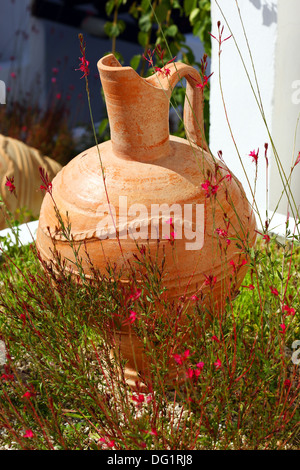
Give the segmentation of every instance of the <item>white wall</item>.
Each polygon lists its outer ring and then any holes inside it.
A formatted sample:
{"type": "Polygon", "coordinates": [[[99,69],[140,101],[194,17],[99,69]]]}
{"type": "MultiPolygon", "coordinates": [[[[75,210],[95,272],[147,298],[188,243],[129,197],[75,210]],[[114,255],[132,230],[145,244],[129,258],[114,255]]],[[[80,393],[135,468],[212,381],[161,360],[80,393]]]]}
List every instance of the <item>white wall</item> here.
{"type": "MultiPolygon", "coordinates": [[[[295,135],[297,120],[300,113],[300,56],[299,52],[300,40],[300,29],[299,25],[300,11],[300,4],[299,0],[278,0],[278,39],[276,47],[276,58],[274,75],[275,77],[275,88],[272,117],[273,121],[272,129],[275,143],[283,166],[286,174],[288,175],[293,162],[300,149],[300,125],[295,135]]],[[[270,170],[270,176],[272,184],[270,188],[270,209],[275,211],[275,205],[282,188],[282,182],[276,165],[274,163],[270,170]]],[[[291,186],[295,200],[298,206],[300,205],[300,187],[299,183],[300,171],[300,164],[294,171],[294,175],[291,186]]],[[[287,200],[285,196],[278,208],[279,212],[285,214],[287,209],[287,200]]]]}
{"type": "MultiPolygon", "coordinates": [[[[300,29],[297,23],[300,11],[300,0],[245,0],[237,2],[233,0],[218,0],[219,8],[216,0],[212,0],[212,34],[217,35],[217,21],[221,21],[224,26],[224,38],[231,33],[235,36],[222,44],[221,63],[221,80],[228,117],[233,135],[232,138],[226,119],[220,92],[218,42],[212,39],[212,60],[211,71],[215,72],[211,79],[211,113],[210,146],[213,154],[222,149],[224,158],[229,167],[241,181],[247,193],[249,200],[253,201],[249,184],[254,191],[255,167],[249,155],[249,151],[259,149],[258,176],[256,187],[256,199],[262,223],[266,222],[266,207],[274,212],[281,193],[279,176],[271,148],[269,135],[247,77],[248,72],[258,100],[254,74],[236,3],[238,3],[252,55],[255,68],[266,121],[270,132],[286,170],[290,169],[292,147],[294,142],[295,128],[300,106],[292,103],[292,82],[300,78],[300,56],[297,50],[300,41],[300,29]],[[267,188],[264,149],[265,142],[269,144],[268,156],[270,163],[268,175],[269,183],[269,202],[267,203],[266,186],[267,188]],[[245,66],[244,67],[236,46],[239,47],[245,66]],[[244,168],[238,159],[237,146],[244,168]],[[228,27],[222,14],[222,11],[228,23],[228,27]]],[[[272,221],[274,229],[280,232],[283,228],[275,229],[278,221],[284,221],[287,212],[285,200],[278,208],[276,216],[272,221]]],[[[294,195],[300,205],[300,190],[295,183],[294,195]]],[[[299,139],[296,148],[300,149],[299,139]]]]}

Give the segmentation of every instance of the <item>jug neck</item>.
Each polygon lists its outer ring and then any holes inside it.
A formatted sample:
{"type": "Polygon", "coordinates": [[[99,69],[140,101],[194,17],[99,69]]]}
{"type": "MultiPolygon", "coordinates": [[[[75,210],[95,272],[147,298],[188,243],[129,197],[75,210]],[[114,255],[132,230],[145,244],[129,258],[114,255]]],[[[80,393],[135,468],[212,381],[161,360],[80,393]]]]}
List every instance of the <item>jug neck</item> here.
{"type": "Polygon", "coordinates": [[[150,162],[166,156],[170,153],[169,132],[169,101],[171,92],[151,84],[140,76],[130,67],[123,67],[111,53],[103,58],[98,62],[98,67],[105,98],[109,122],[113,152],[120,158],[144,162],[150,162]]]}

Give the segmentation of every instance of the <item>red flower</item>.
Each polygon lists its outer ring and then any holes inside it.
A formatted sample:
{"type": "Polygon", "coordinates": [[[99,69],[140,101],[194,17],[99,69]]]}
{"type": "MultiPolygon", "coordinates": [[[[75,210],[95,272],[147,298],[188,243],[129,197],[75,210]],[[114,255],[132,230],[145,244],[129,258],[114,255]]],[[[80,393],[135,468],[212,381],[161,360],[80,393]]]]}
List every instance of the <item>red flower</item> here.
{"type": "Polygon", "coordinates": [[[182,354],[174,354],[173,356],[178,365],[182,365],[190,355],[190,351],[188,350],[187,350],[182,354]]]}
{"type": "Polygon", "coordinates": [[[137,289],[136,291],[131,294],[130,294],[129,298],[133,301],[137,300],[141,295],[141,291],[142,293],[141,289],[137,289]]]}
{"type": "Polygon", "coordinates": [[[288,379],[287,378],[284,382],[284,387],[289,388],[291,385],[291,381],[288,379]]]}
{"type": "Polygon", "coordinates": [[[150,67],[151,65],[153,68],[153,56],[155,52],[155,48],[152,52],[151,49],[148,49],[147,52],[147,56],[149,57],[146,57],[144,53],[142,56],[148,63],[150,67]]]}
{"type": "Polygon", "coordinates": [[[283,323],[279,325],[281,329],[280,334],[285,334],[286,330],[286,325],[283,323]]]}
{"type": "Polygon", "coordinates": [[[29,390],[25,392],[22,397],[28,399],[35,396],[35,392],[31,391],[30,392],[29,390]]]}
{"type": "Polygon", "coordinates": [[[251,151],[249,154],[250,157],[252,157],[252,161],[257,165],[258,161],[259,148],[256,153],[255,150],[251,151]]]}
{"type": "Polygon", "coordinates": [[[23,437],[26,438],[33,438],[34,436],[34,434],[32,430],[28,429],[28,431],[27,429],[23,437]]]}
{"type": "Polygon", "coordinates": [[[52,184],[49,179],[48,175],[45,170],[41,167],[39,167],[39,171],[41,179],[44,184],[40,186],[40,189],[50,193],[51,195],[52,193],[52,184]]]}
{"type": "Polygon", "coordinates": [[[256,230],[254,231],[263,237],[262,238],[267,242],[265,243],[269,243],[271,239],[269,235],[268,234],[264,234],[256,230]]]}
{"type": "Polygon", "coordinates": [[[155,436],[159,435],[158,434],[156,428],[152,427],[151,426],[151,431],[149,431],[143,430],[144,433],[149,434],[155,436]]]}
{"type": "Polygon", "coordinates": [[[191,379],[192,378],[194,374],[194,370],[190,368],[189,368],[187,372],[186,373],[186,377],[191,379]]]}
{"type": "Polygon", "coordinates": [[[270,288],[271,292],[274,296],[278,296],[279,294],[278,290],[274,287],[272,286],[268,287],[270,288]]]}
{"type": "Polygon", "coordinates": [[[191,296],[191,300],[196,301],[200,300],[199,299],[197,296],[197,294],[196,296],[195,294],[191,296]]]}
{"type": "Polygon", "coordinates": [[[250,290],[254,290],[255,286],[254,288],[254,285],[250,284],[249,286],[244,285],[240,286],[246,288],[250,290]]]}
{"type": "Polygon", "coordinates": [[[210,275],[204,275],[206,279],[204,283],[204,285],[210,285],[208,286],[212,287],[216,284],[217,278],[216,276],[210,275]]]}
{"type": "Polygon", "coordinates": [[[2,374],[1,377],[2,380],[5,381],[14,381],[14,375],[12,374],[2,374]]]}
{"type": "Polygon", "coordinates": [[[13,175],[12,177],[7,177],[6,175],[6,180],[7,180],[5,184],[5,186],[7,186],[9,191],[12,193],[14,193],[16,188],[14,184],[14,179],[13,175]]]}
{"type": "Polygon", "coordinates": [[[214,334],[211,339],[217,342],[218,343],[220,343],[220,341],[214,334]]]}
{"type": "Polygon", "coordinates": [[[83,57],[79,58],[80,61],[79,68],[75,70],[79,70],[83,72],[83,76],[81,78],[87,77],[89,74],[89,61],[87,61],[85,53],[86,44],[85,43],[83,40],[83,35],[81,34],[79,34],[80,45],[80,49],[82,56],[83,57]]]}
{"type": "Polygon", "coordinates": [[[223,25],[221,29],[221,23],[219,20],[217,23],[219,35],[219,37],[218,39],[213,35],[210,33],[209,33],[211,37],[212,37],[217,40],[218,44],[219,42],[219,47],[220,47],[222,43],[229,39],[231,36],[231,35],[227,37],[224,39],[222,39],[223,31],[224,31],[224,27],[223,25]]]}
{"type": "Polygon", "coordinates": [[[137,313],[135,311],[131,310],[128,319],[126,319],[123,323],[124,325],[128,324],[132,324],[136,321],[137,315],[137,313]]]}
{"type": "Polygon", "coordinates": [[[214,185],[208,180],[207,180],[202,184],[201,185],[202,189],[206,192],[206,196],[207,198],[211,196],[211,195],[215,195],[217,192],[219,187],[218,185],[214,185]]]}
{"type": "Polygon", "coordinates": [[[214,364],[216,368],[217,369],[221,368],[222,364],[220,359],[218,358],[216,362],[214,364]]]}
{"type": "Polygon", "coordinates": [[[109,441],[109,440],[105,438],[101,438],[97,441],[99,442],[103,442],[108,448],[110,448],[114,447],[115,443],[115,441],[113,440],[109,441]]]}
{"type": "Polygon", "coordinates": [[[232,174],[231,173],[227,173],[225,176],[225,177],[227,180],[227,181],[231,182],[232,180],[232,174]]]}
{"type": "Polygon", "coordinates": [[[210,77],[211,77],[213,73],[211,73],[208,77],[205,73],[202,78],[202,82],[198,82],[195,78],[190,75],[189,75],[193,80],[197,82],[196,87],[197,88],[199,88],[203,90],[208,84],[208,81],[210,77]]]}
{"type": "Polygon", "coordinates": [[[286,315],[287,316],[291,315],[294,316],[295,314],[295,309],[292,307],[287,306],[289,305],[284,305],[282,309],[284,311],[282,312],[287,312],[286,315]]]}
{"type": "Polygon", "coordinates": [[[134,396],[133,394],[132,399],[132,400],[136,402],[138,404],[140,404],[144,402],[145,400],[145,398],[143,394],[141,394],[134,396]]]}

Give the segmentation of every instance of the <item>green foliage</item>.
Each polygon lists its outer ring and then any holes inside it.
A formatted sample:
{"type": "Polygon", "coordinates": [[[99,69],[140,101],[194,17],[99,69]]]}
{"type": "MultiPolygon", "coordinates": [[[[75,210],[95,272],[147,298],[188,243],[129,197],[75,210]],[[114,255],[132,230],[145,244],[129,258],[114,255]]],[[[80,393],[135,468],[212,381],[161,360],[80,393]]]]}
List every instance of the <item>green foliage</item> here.
{"type": "Polygon", "coordinates": [[[175,342],[182,340],[183,331],[170,321],[171,316],[160,317],[154,305],[168,306],[163,299],[165,291],[160,287],[164,268],[153,263],[145,252],[137,261],[137,266],[144,266],[147,272],[140,297],[131,304],[139,314],[137,322],[131,326],[135,333],[144,340],[146,351],[151,341],[155,345],[146,352],[153,363],[153,393],[135,393],[129,390],[120,376],[124,363],[116,356],[112,359],[110,349],[112,339],[107,321],[126,318],[130,288],[121,289],[116,275],[110,268],[107,273],[110,282],[95,275],[95,283],[77,283],[58,263],[56,276],[50,267],[42,265],[34,247],[27,246],[15,257],[6,256],[0,270],[0,334],[9,349],[8,359],[0,377],[0,423],[4,431],[0,436],[1,445],[12,443],[16,449],[64,450],[109,448],[133,450],[144,449],[166,450],[223,449],[294,449],[299,428],[299,372],[285,352],[294,339],[299,322],[298,283],[290,281],[290,274],[296,275],[300,257],[299,248],[287,244],[281,245],[274,239],[268,244],[261,242],[253,249],[245,285],[255,283],[255,291],[242,288],[234,302],[229,302],[221,317],[216,315],[208,328],[200,302],[189,315],[186,327],[189,333],[178,352],[189,351],[188,362],[177,368],[190,375],[183,386],[170,390],[163,383],[175,342]],[[296,315],[287,319],[288,331],[284,338],[279,332],[280,315],[278,298],[270,293],[269,283],[279,286],[282,281],[287,290],[287,296],[295,307],[296,315]],[[286,259],[292,252],[292,268],[286,259]],[[222,365],[219,369],[215,366],[217,357],[222,365]],[[281,277],[276,276],[281,264],[281,277]],[[26,429],[33,434],[26,438],[26,429]],[[190,373],[198,370],[199,376],[190,373]]]}

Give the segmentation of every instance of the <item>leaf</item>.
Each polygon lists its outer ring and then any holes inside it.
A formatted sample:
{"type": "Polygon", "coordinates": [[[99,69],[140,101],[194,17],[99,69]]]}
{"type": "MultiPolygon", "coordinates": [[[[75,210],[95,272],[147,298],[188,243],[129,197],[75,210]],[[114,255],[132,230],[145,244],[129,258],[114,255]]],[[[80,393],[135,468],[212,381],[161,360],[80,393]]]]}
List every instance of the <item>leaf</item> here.
{"type": "Polygon", "coordinates": [[[197,20],[200,15],[200,10],[199,8],[195,8],[195,10],[194,8],[189,16],[189,20],[192,25],[196,20],[197,20]]]}
{"type": "Polygon", "coordinates": [[[142,15],[139,21],[139,27],[142,32],[148,32],[150,31],[152,27],[151,14],[150,13],[142,15]]]}
{"type": "Polygon", "coordinates": [[[98,128],[98,131],[99,135],[102,135],[106,129],[108,124],[108,119],[106,118],[102,120],[98,128]]]}
{"type": "Polygon", "coordinates": [[[130,62],[130,66],[135,70],[137,70],[138,67],[140,63],[141,59],[141,54],[137,54],[139,55],[134,55],[131,60],[130,62]]]}
{"type": "Polygon", "coordinates": [[[157,22],[161,24],[162,23],[165,21],[168,13],[168,8],[165,4],[161,3],[162,4],[159,4],[155,10],[155,13],[157,18],[157,22]]]}
{"type": "Polygon", "coordinates": [[[106,2],[105,9],[107,14],[109,17],[112,13],[115,5],[115,1],[113,0],[109,0],[106,2]]]}
{"type": "Polygon", "coordinates": [[[174,24],[170,26],[165,30],[165,34],[166,36],[175,37],[178,31],[178,27],[174,24]]]}
{"type": "Polygon", "coordinates": [[[122,20],[118,20],[117,23],[107,22],[104,27],[104,30],[106,34],[110,37],[117,37],[124,31],[126,26],[124,21],[122,20]]]}
{"type": "Polygon", "coordinates": [[[195,0],[184,0],[184,11],[186,16],[190,15],[191,11],[196,7],[197,1],[195,0]]]}
{"type": "Polygon", "coordinates": [[[145,48],[147,46],[148,42],[148,33],[140,31],[138,34],[138,41],[141,46],[145,48]]]}

